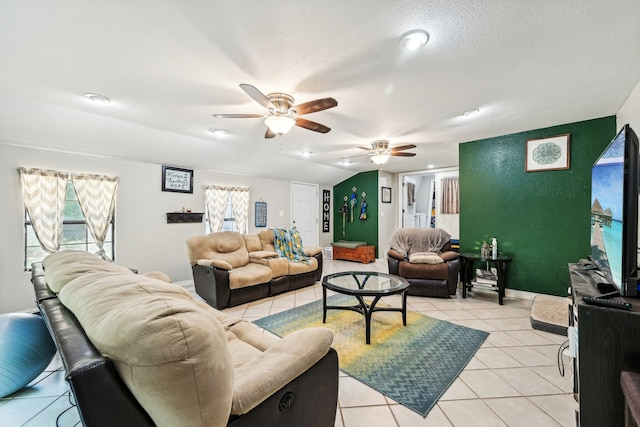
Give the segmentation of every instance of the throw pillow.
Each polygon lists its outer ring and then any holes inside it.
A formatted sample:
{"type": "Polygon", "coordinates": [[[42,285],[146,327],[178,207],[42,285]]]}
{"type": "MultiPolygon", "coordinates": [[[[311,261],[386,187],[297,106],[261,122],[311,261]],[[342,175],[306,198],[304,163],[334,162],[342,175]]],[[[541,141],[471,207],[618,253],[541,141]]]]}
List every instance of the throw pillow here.
{"type": "Polygon", "coordinates": [[[409,256],[409,262],[412,263],[437,264],[442,263],[445,261],[434,252],[417,252],[409,256]]]}

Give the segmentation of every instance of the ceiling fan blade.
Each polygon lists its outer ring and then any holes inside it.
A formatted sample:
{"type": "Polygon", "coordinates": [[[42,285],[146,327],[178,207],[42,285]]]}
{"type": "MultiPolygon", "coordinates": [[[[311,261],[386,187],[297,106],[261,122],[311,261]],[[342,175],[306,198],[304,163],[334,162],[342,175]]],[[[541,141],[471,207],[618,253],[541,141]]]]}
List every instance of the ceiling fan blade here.
{"type": "Polygon", "coordinates": [[[295,121],[296,121],[296,125],[312,131],[323,133],[327,133],[331,130],[330,128],[318,123],[304,119],[300,118],[296,118],[295,121]]]}
{"type": "Polygon", "coordinates": [[[259,90],[253,86],[249,84],[240,84],[240,87],[253,99],[257,102],[264,107],[268,109],[273,108],[271,109],[276,109],[272,102],[259,90]]]}
{"type": "Polygon", "coordinates": [[[416,145],[412,144],[408,144],[402,146],[392,147],[391,150],[392,152],[401,151],[409,149],[416,148],[416,145]]]}
{"type": "Polygon", "coordinates": [[[214,114],[213,117],[220,118],[260,118],[265,117],[265,115],[259,114],[214,114]]]}
{"type": "Polygon", "coordinates": [[[391,152],[390,154],[391,156],[406,157],[412,157],[416,155],[416,153],[398,152],[391,152]]]}
{"type": "Polygon", "coordinates": [[[269,139],[273,138],[278,135],[272,131],[271,130],[268,126],[265,133],[265,139],[269,139]]]}
{"type": "Polygon", "coordinates": [[[303,115],[312,113],[332,108],[338,105],[337,101],[333,98],[329,97],[306,102],[292,107],[298,115],[303,115]]]}
{"type": "Polygon", "coordinates": [[[369,151],[373,150],[370,148],[372,147],[364,147],[361,146],[357,147],[357,148],[369,151]]]}

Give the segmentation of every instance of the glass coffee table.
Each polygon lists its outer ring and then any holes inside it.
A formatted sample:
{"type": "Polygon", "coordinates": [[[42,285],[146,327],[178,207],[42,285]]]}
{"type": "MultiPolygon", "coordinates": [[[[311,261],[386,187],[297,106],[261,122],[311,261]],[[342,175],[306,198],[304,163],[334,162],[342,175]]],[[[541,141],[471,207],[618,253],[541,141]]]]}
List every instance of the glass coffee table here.
{"type": "Polygon", "coordinates": [[[355,271],[353,272],[342,272],[325,276],[322,281],[323,297],[323,323],[326,323],[326,314],[328,309],[351,310],[363,314],[365,318],[366,338],[366,344],[370,344],[371,314],[377,311],[394,311],[402,313],[403,326],[406,326],[406,307],[407,291],[410,285],[405,279],[398,276],[377,272],[355,271]],[[353,306],[327,306],[327,289],[341,294],[354,296],[360,303],[353,306]],[[402,308],[386,307],[375,307],[378,302],[382,297],[396,294],[402,294],[402,308]],[[375,298],[368,304],[363,298],[367,296],[375,298]]]}

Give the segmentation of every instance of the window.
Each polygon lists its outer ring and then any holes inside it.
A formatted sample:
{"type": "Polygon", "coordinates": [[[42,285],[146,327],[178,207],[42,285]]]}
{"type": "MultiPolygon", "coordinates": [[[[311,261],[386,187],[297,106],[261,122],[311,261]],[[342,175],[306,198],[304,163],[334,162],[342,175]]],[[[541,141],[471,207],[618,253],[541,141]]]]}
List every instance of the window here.
{"type": "MultiPolygon", "coordinates": [[[[233,206],[230,194],[227,201],[226,209],[224,215],[221,231],[237,231],[236,223],[233,212],[233,206]]],[[[205,206],[205,233],[210,235],[211,229],[209,219],[209,213],[207,208],[205,206]]]]}
{"type": "MultiPolygon", "coordinates": [[[[75,191],[71,180],[67,180],[65,203],[63,218],[62,235],[60,246],[60,250],[79,250],[94,253],[99,249],[94,240],[88,228],[75,191]]],[[[41,246],[36,237],[27,212],[25,211],[25,271],[30,271],[32,263],[41,261],[49,254],[41,246]]],[[[114,218],[112,215],[104,246],[105,252],[114,260],[114,241],[113,237],[114,223],[114,218]]]]}

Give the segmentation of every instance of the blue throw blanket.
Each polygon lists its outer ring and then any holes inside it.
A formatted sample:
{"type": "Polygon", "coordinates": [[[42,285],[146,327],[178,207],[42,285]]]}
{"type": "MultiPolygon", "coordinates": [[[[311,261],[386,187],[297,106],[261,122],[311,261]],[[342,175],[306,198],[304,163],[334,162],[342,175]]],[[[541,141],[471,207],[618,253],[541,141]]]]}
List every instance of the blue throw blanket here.
{"type": "Polygon", "coordinates": [[[291,261],[306,262],[307,264],[310,262],[303,249],[302,240],[298,231],[294,229],[293,230],[289,230],[277,228],[272,228],[274,235],[274,246],[279,256],[285,257],[291,261]]]}

